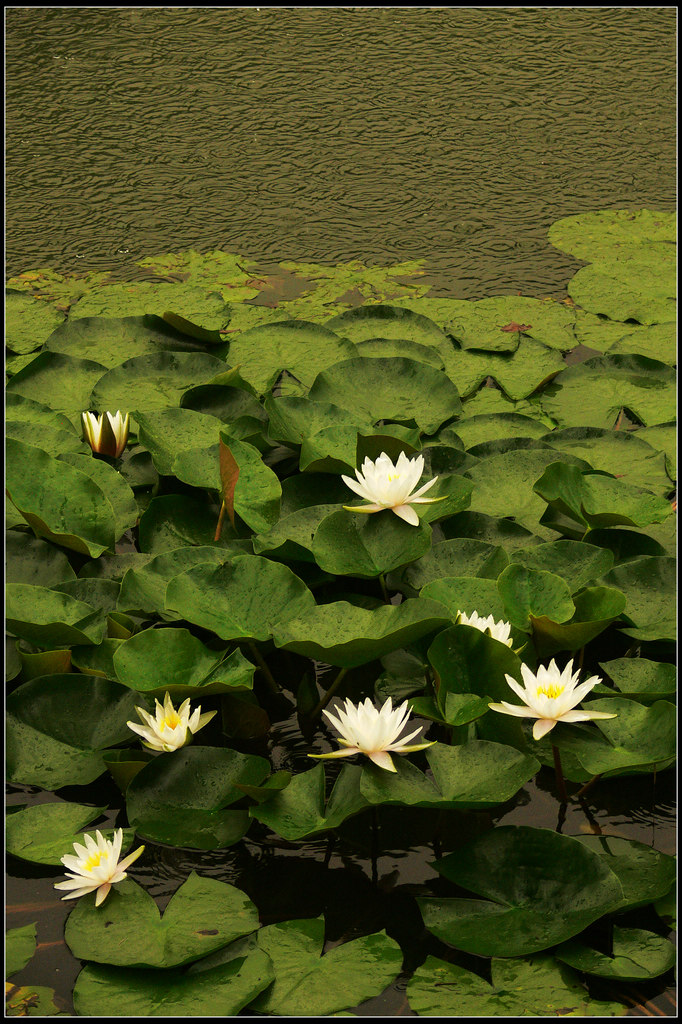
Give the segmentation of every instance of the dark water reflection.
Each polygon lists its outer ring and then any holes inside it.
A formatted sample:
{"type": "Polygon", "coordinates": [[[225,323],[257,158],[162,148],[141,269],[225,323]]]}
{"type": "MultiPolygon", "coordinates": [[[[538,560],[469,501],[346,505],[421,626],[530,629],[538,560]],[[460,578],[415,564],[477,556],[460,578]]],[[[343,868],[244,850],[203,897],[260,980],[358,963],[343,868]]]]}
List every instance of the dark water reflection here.
{"type": "Polygon", "coordinates": [[[578,264],[552,249],[546,241],[547,226],[560,217],[590,209],[637,206],[673,209],[675,191],[675,8],[590,8],[544,8],[294,8],[17,8],[7,11],[7,257],[10,274],[48,265],[62,272],[129,267],[137,257],[171,250],[224,248],[258,259],[334,262],[353,259],[382,263],[425,258],[442,292],[470,298],[520,289],[526,294],[560,294],[578,264]]]}

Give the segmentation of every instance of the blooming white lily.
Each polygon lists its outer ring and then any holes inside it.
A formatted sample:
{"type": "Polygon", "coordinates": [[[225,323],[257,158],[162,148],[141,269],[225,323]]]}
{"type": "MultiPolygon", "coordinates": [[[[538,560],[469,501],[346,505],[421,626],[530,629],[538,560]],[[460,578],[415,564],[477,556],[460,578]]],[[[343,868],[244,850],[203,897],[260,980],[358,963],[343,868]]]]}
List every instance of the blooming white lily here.
{"type": "Polygon", "coordinates": [[[97,890],[95,906],[99,906],[107,896],[112,886],[126,878],[126,870],[141,854],[145,847],[140,847],[119,863],[123,837],[123,830],[119,828],[114,834],[113,841],[105,839],[99,830],[96,831],[96,842],[88,833],[83,836],[85,847],[77,842],[73,844],[76,855],[65,855],[60,859],[67,869],[68,880],[55,884],[55,889],[70,890],[62,899],[73,899],[97,890]]]}
{"type": "Polygon", "coordinates": [[[485,618],[479,616],[475,609],[470,617],[460,610],[458,610],[455,622],[472,626],[489,635],[507,646],[511,647],[513,642],[510,636],[511,624],[503,620],[495,621],[492,614],[485,618]]]}
{"type": "Polygon", "coordinates": [[[130,721],[127,722],[128,727],[142,737],[143,745],[151,750],[169,752],[179,749],[191,741],[192,735],[205,726],[215,715],[216,711],[201,714],[201,705],[190,713],[190,698],[185,699],[176,712],[168,692],[166,692],[163,706],[156,700],[155,718],[142,708],[136,706],[136,710],[142,721],[148,724],[142,726],[130,721]]]}
{"type": "Polygon", "coordinates": [[[84,437],[94,452],[118,458],[124,450],[128,439],[130,417],[127,413],[124,418],[119,410],[115,415],[107,412],[99,416],[89,412],[81,413],[84,437]]]}
{"type": "Polygon", "coordinates": [[[383,451],[375,461],[365,458],[361,471],[356,469],[357,481],[343,474],[342,479],[355,493],[372,503],[365,506],[343,506],[348,511],[368,514],[389,509],[410,525],[419,526],[419,518],[412,504],[433,503],[444,499],[440,498],[425,498],[421,496],[437,481],[438,477],[433,478],[416,491],[414,489],[422,475],[424,467],[424,458],[420,455],[410,460],[403,451],[399,456],[395,465],[383,451]]]}
{"type": "Polygon", "coordinates": [[[553,729],[558,721],[569,723],[618,717],[616,714],[595,711],[573,710],[601,679],[594,675],[578,686],[580,672],[572,673],[573,661],[569,661],[563,672],[559,670],[553,658],[548,667],[540,666],[536,675],[524,663],[520,667],[525,686],[523,687],[510,676],[504,675],[511,689],[525,702],[523,707],[504,702],[488,704],[492,710],[519,717],[529,717],[537,719],[533,727],[533,738],[539,740],[553,729]]]}
{"type": "Polygon", "coordinates": [[[404,754],[432,746],[435,741],[409,745],[406,744],[423,729],[423,725],[401,739],[396,739],[405,726],[410,713],[407,701],[394,710],[390,696],[379,711],[369,698],[356,705],[348,698],[345,703],[345,708],[336,705],[337,718],[325,708],[323,712],[340,735],[339,742],[345,749],[319,755],[310,754],[307,756],[322,759],[343,757],[363,753],[384,770],[397,772],[389,752],[404,754]]]}

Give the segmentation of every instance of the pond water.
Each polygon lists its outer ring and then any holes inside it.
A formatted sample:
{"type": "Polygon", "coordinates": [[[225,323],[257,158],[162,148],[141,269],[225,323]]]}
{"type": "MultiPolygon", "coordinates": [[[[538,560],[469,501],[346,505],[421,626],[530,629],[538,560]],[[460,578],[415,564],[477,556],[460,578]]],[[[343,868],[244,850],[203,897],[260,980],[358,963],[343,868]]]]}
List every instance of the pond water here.
{"type": "Polygon", "coordinates": [[[675,208],[675,12],[673,8],[451,9],[329,9],[15,8],[7,12],[7,261],[10,274],[46,266],[61,271],[124,269],[143,256],[169,251],[223,249],[258,259],[384,263],[425,258],[441,293],[466,298],[513,292],[541,296],[562,291],[579,264],[547,243],[547,226],[564,216],[589,210],[631,206],[675,208]]]}
{"type": "MultiPolygon", "coordinates": [[[[589,210],[642,206],[671,211],[675,202],[675,13],[673,8],[495,9],[325,9],[17,8],[7,11],[7,273],[49,267],[61,273],[107,269],[126,277],[143,256],[169,251],[224,249],[267,263],[284,260],[386,264],[424,258],[437,294],[474,298],[519,291],[526,295],[561,297],[579,262],[549,246],[546,228],[561,217],[589,210]]],[[[438,816],[428,811],[381,807],[378,852],[372,859],[366,815],[345,824],[337,842],[286,843],[258,823],[236,847],[207,854],[150,844],[133,873],[162,907],[193,868],[239,886],[257,903],[264,923],[326,913],[328,945],[386,927],[406,952],[405,975],[380,997],[353,1010],[360,1015],[412,1015],[405,997],[406,979],[428,952],[443,952],[423,927],[414,896],[439,889],[431,861],[494,824],[531,824],[572,835],[603,831],[675,853],[673,772],[612,781],[593,790],[588,807],[573,803],[560,823],[552,773],[546,769],[513,800],[492,812],[438,816]]],[[[49,985],[71,1014],[71,992],[81,965],[63,944],[63,925],[72,905],[59,901],[52,885],[62,874],[9,858],[10,928],[39,920],[38,955],[16,979],[49,985]]],[[[305,771],[314,746],[302,738],[295,716],[281,716],[266,744],[245,747],[292,771],[305,771]]],[[[672,1015],[673,1003],[656,982],[640,986],[631,1002],[656,1001],[632,1014],[672,1015]]],[[[58,798],[30,786],[11,786],[10,804],[84,798],[79,788],[60,790],[58,798]]],[[[88,802],[117,809],[122,797],[105,776],[88,789],[88,802]]]]}

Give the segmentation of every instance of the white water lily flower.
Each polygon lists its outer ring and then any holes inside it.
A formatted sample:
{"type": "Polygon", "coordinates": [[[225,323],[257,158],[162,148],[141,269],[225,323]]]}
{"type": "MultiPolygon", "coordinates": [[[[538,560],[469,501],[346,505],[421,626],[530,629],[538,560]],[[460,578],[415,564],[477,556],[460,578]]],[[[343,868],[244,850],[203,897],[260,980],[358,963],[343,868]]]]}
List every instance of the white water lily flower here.
{"type": "Polygon", "coordinates": [[[83,836],[85,847],[77,842],[73,844],[76,855],[65,855],[60,859],[67,869],[68,880],[55,884],[55,888],[61,890],[70,890],[62,899],[73,899],[97,890],[95,906],[99,906],[107,896],[112,886],[126,878],[126,870],[141,854],[145,847],[140,847],[119,863],[119,859],[123,838],[123,828],[115,831],[113,841],[105,839],[99,830],[96,831],[96,842],[88,833],[83,836]]]}
{"type": "Polygon", "coordinates": [[[539,740],[553,729],[558,721],[569,723],[601,719],[616,718],[616,714],[595,711],[573,710],[601,679],[594,675],[578,686],[580,672],[572,673],[573,661],[569,661],[563,672],[559,670],[553,658],[548,667],[540,666],[536,675],[524,663],[520,667],[525,686],[523,687],[509,675],[504,675],[511,689],[525,702],[523,707],[504,702],[488,704],[492,710],[519,717],[531,717],[537,719],[533,727],[533,738],[539,740]]]}
{"type": "Polygon", "coordinates": [[[435,503],[443,498],[425,498],[421,496],[438,480],[437,475],[416,491],[414,490],[422,475],[424,467],[424,458],[420,455],[410,460],[403,451],[399,456],[395,465],[383,451],[376,461],[365,459],[361,470],[355,470],[357,481],[343,474],[342,479],[359,496],[368,500],[371,504],[364,506],[343,506],[349,511],[369,514],[389,509],[410,525],[419,526],[419,518],[412,505],[435,503]]]}
{"type": "Polygon", "coordinates": [[[119,409],[114,416],[109,412],[99,415],[84,411],[81,415],[84,437],[94,452],[118,458],[125,449],[128,438],[130,418],[129,413],[123,417],[119,409]]]}
{"type": "Polygon", "coordinates": [[[136,707],[139,716],[147,725],[139,725],[130,721],[127,722],[128,727],[142,737],[143,745],[151,750],[169,752],[179,749],[191,741],[192,735],[205,726],[215,715],[216,710],[201,715],[201,705],[190,714],[190,698],[186,699],[176,711],[167,691],[162,706],[157,699],[155,718],[141,707],[136,707]]]}
{"type": "Polygon", "coordinates": [[[410,713],[407,701],[394,710],[390,696],[379,711],[368,697],[356,706],[350,699],[346,699],[345,707],[335,706],[338,718],[326,710],[322,711],[340,735],[338,742],[345,748],[325,754],[308,756],[322,759],[343,757],[363,753],[381,768],[393,772],[397,772],[389,752],[402,754],[425,749],[436,741],[407,745],[409,741],[422,730],[423,725],[401,739],[397,738],[405,726],[410,713]]]}
{"type": "Polygon", "coordinates": [[[503,620],[495,621],[492,614],[485,618],[479,616],[475,609],[470,617],[460,610],[458,610],[455,622],[472,626],[489,635],[507,646],[511,647],[513,642],[510,636],[511,624],[503,620]]]}

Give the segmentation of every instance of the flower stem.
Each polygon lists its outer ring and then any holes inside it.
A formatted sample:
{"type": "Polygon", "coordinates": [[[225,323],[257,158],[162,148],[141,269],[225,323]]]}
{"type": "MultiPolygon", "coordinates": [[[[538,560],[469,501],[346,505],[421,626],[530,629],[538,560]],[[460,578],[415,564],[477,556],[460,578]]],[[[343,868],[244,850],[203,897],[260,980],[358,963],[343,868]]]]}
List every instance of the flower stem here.
{"type": "Polygon", "coordinates": [[[552,747],[558,791],[562,802],[567,803],[568,799],[559,751],[557,747],[552,743],[552,747]]]}
{"type": "Polygon", "coordinates": [[[256,661],[267,683],[269,688],[273,694],[279,694],[280,689],[268,667],[262,655],[253,642],[248,642],[249,649],[256,661]]]}
{"type": "Polygon", "coordinates": [[[337,690],[346,674],[349,669],[345,668],[340,670],[334,681],[310,714],[311,719],[317,718],[321,713],[337,690]]]}

